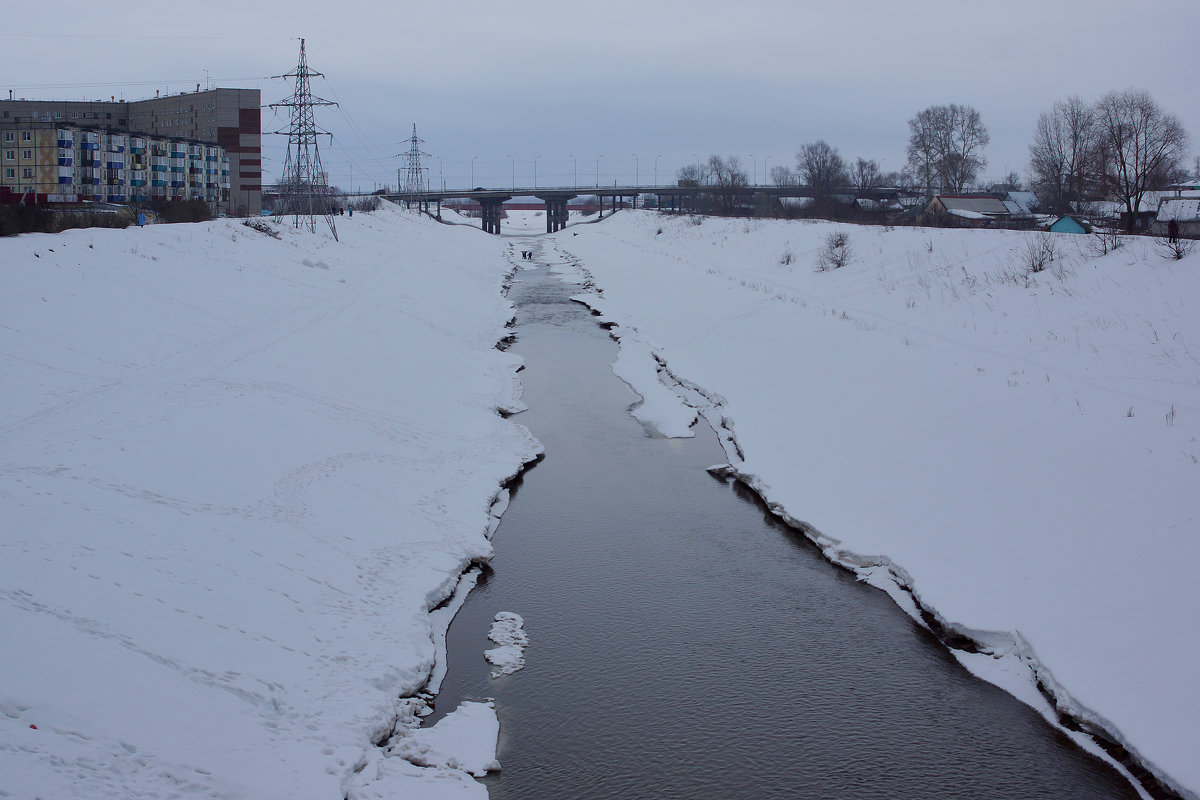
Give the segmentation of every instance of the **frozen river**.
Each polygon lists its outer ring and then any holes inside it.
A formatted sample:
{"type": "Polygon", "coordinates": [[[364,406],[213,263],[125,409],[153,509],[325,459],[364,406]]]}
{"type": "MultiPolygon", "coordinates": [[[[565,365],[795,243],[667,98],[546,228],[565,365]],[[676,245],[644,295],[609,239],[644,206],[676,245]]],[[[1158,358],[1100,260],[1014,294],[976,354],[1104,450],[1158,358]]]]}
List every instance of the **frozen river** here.
{"type": "Polygon", "coordinates": [[[1117,772],[1081,751],[1028,707],[970,674],[884,594],[825,561],[802,537],[774,520],[744,489],[709,476],[705,467],[725,460],[715,436],[702,424],[695,439],[664,439],[647,430],[626,412],[639,398],[610,371],[617,347],[583,307],[568,298],[581,290],[541,270],[520,271],[510,294],[519,309],[515,351],[523,355],[526,411],[517,418],[545,445],[546,458],[524,476],[494,538],[496,557],[449,630],[449,670],[433,720],[462,700],[494,696],[501,725],[499,756],[503,770],[485,779],[492,798],[885,797],[1131,798],[1138,796],[1117,772]],[[491,620],[501,610],[523,615],[530,641],[524,670],[494,680],[483,656],[491,620]]]}

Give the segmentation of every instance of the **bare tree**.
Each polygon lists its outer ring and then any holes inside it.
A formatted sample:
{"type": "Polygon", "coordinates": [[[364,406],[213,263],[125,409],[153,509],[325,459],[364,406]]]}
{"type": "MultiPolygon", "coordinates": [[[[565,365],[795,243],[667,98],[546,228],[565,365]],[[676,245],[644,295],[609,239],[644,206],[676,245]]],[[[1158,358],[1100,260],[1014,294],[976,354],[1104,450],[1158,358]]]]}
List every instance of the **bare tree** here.
{"type": "Polygon", "coordinates": [[[721,209],[728,212],[736,205],[740,196],[744,194],[749,184],[749,177],[742,167],[740,160],[737,156],[730,156],[724,159],[717,155],[713,155],[709,157],[708,166],[709,184],[715,189],[714,193],[718,199],[721,209]]]}
{"type": "Polygon", "coordinates": [[[1033,175],[1034,186],[1044,206],[1056,212],[1068,211],[1070,201],[1079,201],[1097,174],[1100,154],[1095,110],[1077,96],[1071,96],[1054,104],[1051,110],[1040,115],[1035,126],[1033,142],[1030,146],[1030,168],[1033,175]]]}
{"type": "Polygon", "coordinates": [[[696,164],[688,164],[677,171],[677,178],[679,185],[684,186],[694,185],[698,186],[706,183],[708,179],[708,174],[705,168],[698,163],[696,164]]]}
{"type": "Polygon", "coordinates": [[[876,188],[882,185],[882,175],[878,163],[874,160],[866,160],[859,157],[851,168],[849,177],[851,184],[860,190],[868,190],[876,188]]]}
{"type": "Polygon", "coordinates": [[[730,156],[724,159],[717,155],[711,155],[708,161],[708,172],[711,184],[722,187],[744,187],[749,185],[749,178],[742,167],[740,159],[736,156],[730,156]]]}
{"type": "Polygon", "coordinates": [[[923,187],[926,199],[931,199],[937,187],[940,158],[939,130],[941,129],[937,107],[930,107],[909,120],[910,136],[906,150],[907,158],[907,166],[905,171],[910,174],[917,184],[923,187]]]}
{"type": "Polygon", "coordinates": [[[1110,92],[1096,103],[1096,114],[1103,154],[1103,175],[1105,186],[1124,202],[1127,215],[1126,228],[1132,231],[1144,192],[1180,171],[1188,146],[1188,134],[1177,117],[1163,112],[1147,91],[1129,89],[1119,92],[1110,92]]]}
{"type": "Polygon", "coordinates": [[[712,199],[705,193],[700,190],[708,181],[708,174],[706,168],[699,163],[686,165],[677,171],[678,187],[696,187],[695,191],[690,192],[687,197],[683,198],[690,210],[694,212],[708,210],[712,199]]]}
{"type": "Polygon", "coordinates": [[[822,140],[803,145],[797,156],[797,165],[801,178],[811,191],[817,200],[832,194],[835,189],[848,183],[848,178],[845,163],[837,151],[822,140]]]}
{"type": "Polygon", "coordinates": [[[796,185],[796,176],[790,168],[786,166],[775,166],[770,169],[770,178],[773,184],[777,187],[786,187],[796,185]]]}
{"type": "Polygon", "coordinates": [[[898,188],[905,191],[916,191],[919,187],[917,183],[910,172],[906,169],[901,171],[892,171],[882,174],[880,178],[880,186],[891,188],[898,188]]]}
{"type": "Polygon", "coordinates": [[[974,182],[980,171],[987,163],[982,153],[990,141],[990,136],[983,124],[979,112],[972,107],[951,104],[943,106],[932,106],[920,112],[909,121],[910,137],[907,149],[908,167],[925,187],[927,196],[932,196],[936,187],[957,194],[974,182]]]}

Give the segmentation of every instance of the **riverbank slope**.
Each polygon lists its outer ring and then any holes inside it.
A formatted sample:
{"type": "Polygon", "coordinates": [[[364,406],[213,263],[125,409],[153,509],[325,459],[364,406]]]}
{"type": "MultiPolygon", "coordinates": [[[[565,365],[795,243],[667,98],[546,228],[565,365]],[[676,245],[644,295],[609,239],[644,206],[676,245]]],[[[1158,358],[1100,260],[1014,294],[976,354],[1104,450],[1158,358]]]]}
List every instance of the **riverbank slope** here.
{"type": "MultiPolygon", "coordinates": [[[[319,220],[316,234],[267,222],[268,235],[233,220],[121,230],[80,230],[0,239],[0,691],[0,794],[16,797],[132,798],[136,797],[323,798],[358,796],[487,797],[483,786],[461,770],[419,768],[400,758],[383,759],[374,743],[413,708],[399,699],[420,691],[434,666],[437,624],[428,612],[450,594],[467,564],[491,554],[492,498],[541,446],[497,412],[519,407],[518,358],[495,349],[513,309],[501,293],[507,267],[497,240],[384,206],[376,213],[338,218],[339,244],[319,220]]],[[[495,745],[494,711],[475,706],[469,727],[495,745]]]]}

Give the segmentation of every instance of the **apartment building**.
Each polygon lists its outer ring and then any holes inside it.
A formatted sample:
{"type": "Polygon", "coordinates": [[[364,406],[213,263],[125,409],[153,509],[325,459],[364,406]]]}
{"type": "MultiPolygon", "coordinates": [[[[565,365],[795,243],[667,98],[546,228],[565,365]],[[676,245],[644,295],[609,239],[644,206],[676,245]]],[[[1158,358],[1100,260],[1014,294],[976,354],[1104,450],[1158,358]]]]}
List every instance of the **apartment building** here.
{"type": "Polygon", "coordinates": [[[154,200],[204,200],[218,213],[231,213],[231,163],[228,153],[220,146],[193,140],[126,134],[107,129],[31,122],[0,127],[0,195],[46,203],[104,202],[113,203],[145,203],[154,200]]]}
{"type": "MultiPolygon", "coordinates": [[[[229,178],[228,214],[255,215],[261,211],[262,174],[260,90],[222,88],[198,90],[135,101],[55,101],[14,99],[0,100],[0,131],[21,131],[47,128],[77,130],[92,128],[143,140],[157,139],[164,142],[190,140],[202,149],[195,151],[184,150],[183,163],[159,165],[183,167],[183,186],[172,186],[178,178],[165,178],[169,185],[156,187],[148,176],[146,185],[123,184],[129,189],[191,189],[214,175],[220,179],[220,157],[206,148],[218,148],[228,160],[229,178]]],[[[15,162],[12,166],[18,182],[28,165],[15,162]]],[[[129,151],[134,145],[128,140],[123,146],[129,151]]],[[[110,169],[98,164],[91,169],[110,169]]],[[[135,180],[128,173],[123,180],[135,180]]],[[[0,171],[0,180],[4,180],[5,171],[0,171]]],[[[133,191],[126,195],[142,196],[133,191]]]]}

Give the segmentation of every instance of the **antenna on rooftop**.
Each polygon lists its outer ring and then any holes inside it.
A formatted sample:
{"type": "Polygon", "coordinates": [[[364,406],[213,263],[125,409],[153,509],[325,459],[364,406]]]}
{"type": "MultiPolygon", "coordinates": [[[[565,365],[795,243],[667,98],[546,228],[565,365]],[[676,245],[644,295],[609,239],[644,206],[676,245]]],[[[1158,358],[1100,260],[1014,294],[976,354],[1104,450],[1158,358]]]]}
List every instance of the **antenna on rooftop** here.
{"type": "Polygon", "coordinates": [[[317,144],[317,136],[328,135],[332,142],[332,134],[316,127],[313,106],[336,106],[335,102],[313,97],[310,88],[310,78],[325,77],[321,73],[310,71],[307,64],[304,38],[300,42],[299,62],[296,69],[279,77],[295,79],[295,88],[291,100],[268,105],[273,109],[290,108],[290,124],[287,130],[278,130],[273,133],[288,136],[288,147],[280,187],[280,203],[276,211],[277,216],[293,216],[294,227],[300,227],[302,219],[311,232],[315,232],[315,216],[324,216],[336,241],[338,237],[333,217],[332,200],[329,195],[327,174],[323,171],[317,144]]]}

